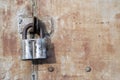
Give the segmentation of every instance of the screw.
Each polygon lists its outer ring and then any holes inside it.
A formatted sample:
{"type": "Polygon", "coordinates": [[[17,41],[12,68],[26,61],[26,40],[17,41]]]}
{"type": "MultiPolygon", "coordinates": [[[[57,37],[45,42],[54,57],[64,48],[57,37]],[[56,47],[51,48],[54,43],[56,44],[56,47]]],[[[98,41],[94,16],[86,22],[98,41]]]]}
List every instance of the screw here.
{"type": "Polygon", "coordinates": [[[86,72],[90,72],[91,71],[91,67],[87,66],[85,69],[86,72]]]}
{"type": "Polygon", "coordinates": [[[48,70],[49,72],[53,72],[54,71],[54,67],[50,66],[49,68],[48,66],[48,70]]]}

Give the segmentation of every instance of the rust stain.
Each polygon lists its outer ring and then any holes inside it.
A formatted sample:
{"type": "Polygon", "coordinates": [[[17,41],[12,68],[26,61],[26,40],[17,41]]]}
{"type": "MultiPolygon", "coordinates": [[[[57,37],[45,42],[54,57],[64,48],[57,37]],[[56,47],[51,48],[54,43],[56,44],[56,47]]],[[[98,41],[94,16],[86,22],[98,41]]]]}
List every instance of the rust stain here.
{"type": "Polygon", "coordinates": [[[103,60],[98,57],[95,59],[90,60],[90,66],[91,66],[93,71],[101,71],[105,69],[107,67],[105,62],[103,61],[101,61],[103,60]]]}
{"type": "Polygon", "coordinates": [[[3,33],[3,39],[2,37],[3,43],[2,41],[3,45],[3,55],[6,56],[13,56],[17,55],[17,39],[14,33],[3,33]]]}
{"type": "Polygon", "coordinates": [[[22,5],[23,4],[23,0],[15,0],[17,1],[17,5],[22,5]]]}
{"type": "Polygon", "coordinates": [[[89,54],[90,50],[89,45],[89,43],[84,43],[83,46],[84,46],[84,50],[86,54],[89,54]]]}
{"type": "Polygon", "coordinates": [[[87,59],[89,55],[91,50],[90,51],[90,46],[89,42],[85,41],[87,42],[84,42],[82,46],[83,46],[83,49],[85,53],[85,57],[84,55],[86,61],[86,59],[87,59]]]}
{"type": "Polygon", "coordinates": [[[14,76],[20,72],[18,72],[19,68],[19,64],[16,62],[14,62],[14,63],[10,69],[11,75],[14,76]]]}
{"type": "Polygon", "coordinates": [[[112,44],[106,44],[107,47],[106,48],[107,51],[111,53],[114,53],[115,51],[112,44]]]}

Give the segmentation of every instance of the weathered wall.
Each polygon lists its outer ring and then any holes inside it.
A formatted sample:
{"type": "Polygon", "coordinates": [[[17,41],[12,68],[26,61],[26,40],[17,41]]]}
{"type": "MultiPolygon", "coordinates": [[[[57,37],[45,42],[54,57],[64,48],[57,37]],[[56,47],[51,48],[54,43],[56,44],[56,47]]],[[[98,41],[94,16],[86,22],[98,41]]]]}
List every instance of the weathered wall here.
{"type": "MultiPolygon", "coordinates": [[[[43,64],[39,64],[38,69],[38,80],[119,80],[120,78],[119,73],[120,75],[120,53],[120,10],[120,0],[37,0],[38,12],[38,17],[41,21],[44,18],[48,17],[52,17],[54,22],[54,32],[51,37],[51,42],[54,43],[54,51],[55,55],[48,54],[50,55],[50,56],[45,63],[43,61],[43,64]],[[53,66],[55,68],[54,72],[49,72],[48,69],[49,66],[53,66]],[[91,72],[86,72],[85,69],[88,66],[92,67],[91,68],[91,72]]],[[[23,10],[24,14],[31,16],[32,12],[31,11],[31,1],[29,0],[0,0],[0,28],[1,26],[0,33],[0,38],[1,36],[0,43],[0,80],[29,80],[31,79],[30,74],[31,76],[31,63],[30,61],[26,62],[25,61],[21,61],[21,45],[20,40],[21,42],[20,36],[18,32],[18,26],[17,22],[18,14],[21,13],[20,10],[23,10]]]]}
{"type": "MultiPolygon", "coordinates": [[[[30,72],[31,67],[30,62],[25,62],[21,61],[21,48],[20,37],[18,33],[17,16],[18,13],[20,8],[23,7],[25,7],[26,10],[29,9],[28,5],[28,1],[25,0],[24,4],[22,0],[0,0],[0,29],[1,27],[0,32],[0,38],[1,36],[0,41],[0,80],[28,80],[32,79],[30,78],[31,70],[30,72]]],[[[29,12],[28,14],[30,14],[29,12]]],[[[26,12],[27,14],[27,11],[26,12]]]]}

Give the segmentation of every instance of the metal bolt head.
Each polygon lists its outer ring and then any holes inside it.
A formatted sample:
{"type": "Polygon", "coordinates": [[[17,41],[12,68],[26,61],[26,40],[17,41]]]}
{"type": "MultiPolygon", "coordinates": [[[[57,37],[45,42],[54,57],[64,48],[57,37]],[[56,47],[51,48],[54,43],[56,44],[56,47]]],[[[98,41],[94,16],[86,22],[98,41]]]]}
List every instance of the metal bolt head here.
{"type": "Polygon", "coordinates": [[[87,66],[85,69],[86,72],[90,72],[91,71],[91,67],[87,66]]]}
{"type": "Polygon", "coordinates": [[[49,68],[48,66],[48,70],[49,72],[53,72],[54,71],[54,67],[50,66],[49,68]]]}

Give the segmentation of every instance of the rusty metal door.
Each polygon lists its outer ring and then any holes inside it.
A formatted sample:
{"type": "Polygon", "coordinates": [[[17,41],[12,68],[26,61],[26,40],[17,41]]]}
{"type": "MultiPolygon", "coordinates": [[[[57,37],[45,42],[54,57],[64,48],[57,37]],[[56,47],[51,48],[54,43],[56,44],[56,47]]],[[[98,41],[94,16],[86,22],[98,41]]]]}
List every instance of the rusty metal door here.
{"type": "MultiPolygon", "coordinates": [[[[120,0],[36,0],[37,2],[36,11],[38,12],[37,14],[37,18],[44,22],[45,26],[46,26],[48,31],[50,31],[52,26],[53,30],[54,28],[52,35],[50,36],[52,44],[52,46],[50,46],[50,50],[48,54],[48,58],[47,60],[39,61],[40,62],[34,65],[37,66],[37,79],[40,80],[119,80],[120,78],[120,0]],[[52,67],[54,69],[52,72],[48,69],[52,67]]],[[[18,32],[18,25],[22,25],[23,26],[28,22],[31,20],[32,12],[33,14],[32,5],[32,0],[0,0],[0,56],[0,80],[32,80],[32,68],[33,66],[31,61],[22,61],[21,58],[21,41],[20,36],[18,32]],[[23,15],[24,13],[23,18],[19,23],[19,16],[22,12],[23,15]]]]}

